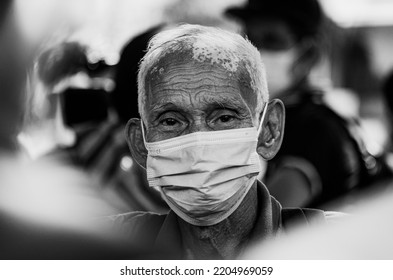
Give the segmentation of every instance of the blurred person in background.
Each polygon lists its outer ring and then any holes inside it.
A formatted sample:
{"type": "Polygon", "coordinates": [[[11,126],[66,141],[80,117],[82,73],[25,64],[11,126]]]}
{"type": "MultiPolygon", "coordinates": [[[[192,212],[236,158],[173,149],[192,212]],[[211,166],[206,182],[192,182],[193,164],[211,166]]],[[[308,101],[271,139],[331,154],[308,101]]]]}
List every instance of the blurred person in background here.
{"type": "MultiPolygon", "coordinates": [[[[393,231],[392,223],[389,222],[391,218],[393,194],[392,189],[392,179],[387,179],[374,186],[374,190],[365,192],[357,193],[350,208],[345,205],[341,210],[346,212],[350,211],[351,215],[345,219],[345,223],[338,223],[332,226],[326,227],[322,225],[307,227],[299,227],[289,234],[270,243],[262,243],[249,250],[242,258],[249,259],[320,259],[325,260],[329,259],[342,260],[391,260],[393,257],[393,245],[391,238],[393,231]]],[[[392,115],[393,109],[393,72],[389,72],[384,79],[381,88],[385,99],[387,115],[391,126],[393,123],[392,115]]],[[[389,149],[391,155],[391,145],[389,149]]]]}
{"type": "Polygon", "coordinates": [[[75,132],[65,125],[64,116],[62,110],[62,95],[65,90],[71,87],[86,88],[90,86],[90,80],[85,70],[87,66],[86,48],[76,42],[65,42],[57,45],[45,50],[38,56],[37,61],[31,73],[29,88],[30,94],[28,97],[29,105],[31,109],[26,116],[26,125],[24,130],[20,137],[20,141],[25,147],[31,158],[35,159],[47,154],[59,147],[66,147],[71,145],[75,140],[75,132]]]}
{"type": "Polygon", "coordinates": [[[325,93],[317,86],[310,83],[310,74],[324,54],[324,14],[317,0],[303,0],[299,1],[283,0],[249,0],[245,6],[229,8],[226,14],[243,22],[245,33],[250,41],[258,48],[266,66],[270,93],[273,97],[281,99],[286,107],[286,117],[285,136],[282,147],[274,160],[270,161],[266,179],[271,193],[285,206],[297,207],[301,206],[320,207],[330,201],[348,193],[353,189],[369,185],[383,169],[382,164],[373,157],[366,149],[362,139],[357,132],[357,124],[356,120],[346,118],[336,113],[325,101],[325,93]]]}
{"type": "MultiPolygon", "coordinates": [[[[169,210],[158,192],[147,187],[146,177],[143,170],[132,160],[124,135],[124,129],[128,120],[137,115],[137,87],[136,83],[137,68],[147,46],[148,40],[164,26],[157,26],[131,39],[122,50],[119,62],[115,67],[109,67],[104,64],[96,65],[89,63],[87,56],[87,48],[76,42],[66,42],[53,46],[41,53],[37,61],[37,71],[38,83],[36,97],[33,103],[41,118],[35,122],[40,126],[36,130],[38,134],[37,141],[32,141],[34,151],[41,145],[43,149],[39,152],[47,157],[56,157],[74,166],[84,170],[96,180],[98,188],[107,195],[107,199],[119,212],[130,211],[150,211],[158,213],[165,213],[169,210]],[[98,82],[105,72],[112,72],[114,87],[113,92],[105,89],[104,81],[98,82]]],[[[22,139],[29,147],[29,142],[34,134],[29,129],[22,139]]]]}
{"type": "Polygon", "coordinates": [[[19,136],[20,141],[33,160],[42,160],[53,159],[77,168],[84,168],[89,172],[85,174],[91,178],[91,184],[107,198],[107,202],[113,205],[112,212],[106,214],[113,214],[128,209],[126,204],[116,191],[106,186],[105,176],[95,169],[90,167],[94,164],[87,165],[88,159],[92,156],[89,149],[107,136],[105,128],[98,129],[108,118],[108,102],[107,93],[101,80],[97,79],[93,76],[87,56],[87,48],[77,42],[64,42],[45,49],[38,56],[30,78],[30,89],[31,93],[28,104],[31,109],[27,115],[24,129],[19,136]],[[95,135],[94,144],[87,145],[85,139],[97,131],[101,132],[95,135]]]}
{"type": "MultiPolygon", "coordinates": [[[[46,49],[38,57],[32,81],[35,82],[34,89],[34,95],[30,103],[35,110],[21,138],[28,151],[32,152],[34,158],[53,158],[85,171],[96,184],[96,188],[106,196],[106,200],[113,205],[117,212],[137,210],[154,210],[158,212],[163,211],[150,202],[147,188],[143,188],[143,182],[138,175],[138,170],[131,159],[124,135],[124,129],[126,121],[122,121],[122,109],[125,103],[132,105],[132,85],[124,90],[124,84],[132,84],[132,72],[122,73],[128,70],[130,65],[137,64],[139,60],[135,59],[128,62],[121,58],[119,70],[116,75],[116,82],[121,79],[114,94],[110,93],[105,84],[107,75],[113,75],[114,69],[102,62],[94,64],[89,62],[87,57],[88,49],[77,42],[64,42],[46,49]],[[122,80],[125,74],[130,82],[122,80]],[[123,102],[118,102],[120,98],[124,98],[123,102]]],[[[160,197],[156,194],[158,202],[160,197]]]]}
{"type": "Polygon", "coordinates": [[[388,148],[390,152],[393,152],[393,70],[391,70],[386,76],[383,82],[382,87],[382,91],[384,99],[386,105],[385,108],[387,116],[387,118],[389,121],[390,127],[390,131],[389,148],[388,148]]]}
{"type": "Polygon", "coordinates": [[[127,240],[121,239],[109,228],[96,222],[92,218],[112,213],[91,185],[91,181],[82,174],[74,169],[67,167],[56,161],[43,161],[37,162],[27,161],[20,156],[21,152],[17,136],[21,131],[25,113],[32,108],[26,107],[26,97],[31,93],[25,91],[27,72],[30,67],[34,51],[34,47],[26,43],[23,36],[19,32],[18,25],[14,16],[14,1],[0,1],[0,92],[2,100],[0,106],[0,259],[12,260],[17,259],[39,259],[43,260],[54,259],[116,259],[149,258],[150,253],[127,240]]]}
{"type": "Polygon", "coordinates": [[[0,8],[0,26],[1,30],[0,37],[0,58],[2,63],[0,65],[0,93],[1,97],[0,108],[0,112],[2,116],[0,119],[0,152],[6,152],[14,155],[18,152],[20,148],[18,144],[17,137],[22,126],[23,121],[24,91],[26,64],[29,58],[29,50],[27,50],[26,45],[18,31],[14,16],[13,2],[10,0],[8,1],[1,1],[0,8]]]}
{"type": "Polygon", "coordinates": [[[144,212],[131,212],[112,217],[116,225],[123,229],[127,237],[145,246],[158,248],[178,259],[234,259],[254,242],[269,239],[289,228],[292,222],[313,223],[314,219],[325,223],[333,217],[324,211],[312,209],[284,209],[269,193],[264,184],[256,179],[261,169],[259,155],[265,160],[272,159],[279,149],[282,141],[284,124],[284,106],[278,99],[269,100],[266,77],[260,54],[254,46],[239,35],[211,27],[196,25],[182,25],[175,28],[163,31],[154,36],[140,65],[138,76],[138,103],[141,119],[131,119],[128,123],[126,133],[132,156],[146,171],[149,186],[160,192],[171,210],[168,214],[162,215],[144,212]]]}

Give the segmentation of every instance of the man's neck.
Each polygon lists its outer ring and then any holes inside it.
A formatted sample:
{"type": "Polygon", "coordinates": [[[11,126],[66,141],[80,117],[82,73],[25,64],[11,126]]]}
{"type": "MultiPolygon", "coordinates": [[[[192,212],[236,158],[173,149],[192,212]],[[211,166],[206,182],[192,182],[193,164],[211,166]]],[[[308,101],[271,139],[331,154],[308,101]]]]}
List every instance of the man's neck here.
{"type": "Polygon", "coordinates": [[[257,194],[257,182],[255,182],[240,205],[233,214],[223,221],[215,225],[202,227],[189,224],[179,218],[180,229],[183,239],[183,244],[187,258],[204,259],[234,259],[241,253],[243,248],[247,245],[247,241],[257,220],[258,203],[257,194]]]}

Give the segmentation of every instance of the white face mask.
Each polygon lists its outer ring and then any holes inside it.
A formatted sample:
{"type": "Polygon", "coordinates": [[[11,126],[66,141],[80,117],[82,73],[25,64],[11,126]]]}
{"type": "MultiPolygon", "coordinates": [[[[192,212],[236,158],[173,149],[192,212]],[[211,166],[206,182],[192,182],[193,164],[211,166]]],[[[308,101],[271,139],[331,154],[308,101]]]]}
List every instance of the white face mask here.
{"type": "Polygon", "coordinates": [[[216,224],[227,218],[236,210],[254,183],[261,168],[257,152],[257,146],[258,138],[266,111],[266,105],[258,130],[254,127],[226,130],[207,132],[197,132],[157,142],[144,143],[148,151],[147,164],[147,176],[150,187],[156,188],[162,193],[163,197],[173,211],[186,222],[198,226],[208,226],[216,224]]]}
{"type": "Polygon", "coordinates": [[[267,71],[266,71],[268,83],[269,93],[271,97],[275,97],[281,92],[287,89],[292,85],[293,79],[293,75],[291,71],[294,62],[296,58],[296,54],[295,49],[292,49],[284,51],[271,51],[261,50],[260,53],[267,71]]]}

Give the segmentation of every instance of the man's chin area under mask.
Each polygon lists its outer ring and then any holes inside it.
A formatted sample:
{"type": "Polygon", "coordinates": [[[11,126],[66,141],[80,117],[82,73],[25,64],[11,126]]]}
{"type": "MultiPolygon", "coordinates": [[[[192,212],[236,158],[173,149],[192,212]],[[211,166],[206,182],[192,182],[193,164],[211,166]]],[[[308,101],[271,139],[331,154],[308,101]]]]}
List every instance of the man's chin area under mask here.
{"type": "Polygon", "coordinates": [[[216,224],[208,226],[195,226],[185,221],[178,217],[179,225],[183,238],[182,242],[188,253],[190,258],[205,259],[233,259],[237,258],[239,254],[246,246],[257,219],[257,211],[258,207],[257,194],[257,187],[255,182],[237,209],[226,219],[216,224]]]}
{"type": "MultiPolygon", "coordinates": [[[[255,181],[253,185],[237,208],[225,219],[217,223],[208,226],[194,225],[181,218],[178,215],[178,220],[181,227],[185,227],[194,229],[203,234],[209,232],[219,234],[233,234],[241,231],[240,228],[246,228],[247,225],[254,224],[256,216],[258,206],[257,195],[257,181],[255,181]],[[224,228],[228,227],[227,232],[224,228]]],[[[205,235],[200,237],[206,237],[205,235]]]]}

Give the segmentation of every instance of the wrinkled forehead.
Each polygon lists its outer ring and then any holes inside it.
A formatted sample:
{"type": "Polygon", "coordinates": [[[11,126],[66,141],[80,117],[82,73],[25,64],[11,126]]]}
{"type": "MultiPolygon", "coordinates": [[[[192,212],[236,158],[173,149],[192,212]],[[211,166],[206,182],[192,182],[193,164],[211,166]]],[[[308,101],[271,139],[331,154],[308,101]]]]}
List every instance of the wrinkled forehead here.
{"type": "Polygon", "coordinates": [[[185,72],[193,69],[197,69],[205,72],[206,76],[210,78],[218,71],[225,74],[228,83],[235,82],[239,88],[239,98],[243,99],[249,107],[252,114],[256,113],[257,95],[253,87],[248,67],[241,59],[234,54],[216,47],[211,47],[202,43],[195,42],[192,47],[188,46],[173,51],[169,51],[159,57],[147,72],[145,83],[148,97],[151,92],[150,87],[165,80],[167,74],[169,70],[175,71],[179,71],[178,76],[189,76],[190,73],[185,72]],[[178,67],[183,65],[188,67],[178,67]]]}

